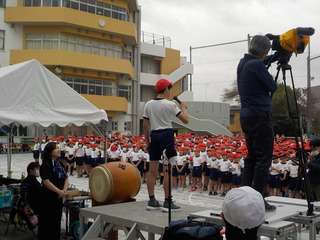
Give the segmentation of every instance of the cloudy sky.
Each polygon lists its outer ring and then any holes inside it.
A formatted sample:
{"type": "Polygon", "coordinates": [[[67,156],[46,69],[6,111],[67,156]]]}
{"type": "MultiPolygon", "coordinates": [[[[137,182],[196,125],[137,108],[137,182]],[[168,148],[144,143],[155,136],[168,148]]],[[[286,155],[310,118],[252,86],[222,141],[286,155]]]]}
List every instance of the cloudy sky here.
{"type": "MultiPolygon", "coordinates": [[[[311,56],[320,56],[320,0],[314,0],[199,0],[137,0],[142,9],[142,31],[149,32],[170,37],[172,48],[180,50],[182,55],[189,58],[190,46],[195,47],[205,46],[247,39],[247,35],[253,36],[257,34],[263,34],[272,33],[278,35],[297,27],[312,27],[316,30],[310,41],[311,51],[311,56]]],[[[236,68],[239,60],[247,50],[247,42],[235,44],[192,50],[192,61],[194,65],[193,88],[195,100],[220,101],[223,89],[231,87],[236,75],[236,68]]],[[[307,73],[306,69],[308,48],[306,48],[305,53],[291,58],[290,63],[292,67],[296,87],[307,87],[307,73]]],[[[312,86],[320,85],[320,58],[311,61],[311,76],[313,77],[312,86]]],[[[269,69],[272,74],[276,74],[276,63],[269,69]]],[[[283,81],[282,77],[277,81],[283,81]]]]}

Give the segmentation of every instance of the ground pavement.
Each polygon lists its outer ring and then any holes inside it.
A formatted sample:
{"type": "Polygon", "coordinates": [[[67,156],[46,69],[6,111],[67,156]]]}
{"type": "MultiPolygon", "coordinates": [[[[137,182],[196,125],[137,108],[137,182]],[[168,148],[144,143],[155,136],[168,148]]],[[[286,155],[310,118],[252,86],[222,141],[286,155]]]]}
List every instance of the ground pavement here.
{"type": "MultiPolygon", "coordinates": [[[[222,206],[223,198],[219,196],[208,196],[208,192],[204,191],[203,193],[195,192],[190,193],[187,188],[184,191],[180,192],[176,190],[172,190],[173,199],[177,205],[181,204],[197,206],[204,207],[211,209],[220,211],[222,206]]],[[[23,172],[26,174],[26,168],[29,163],[34,160],[31,153],[23,153],[19,154],[12,154],[12,178],[20,179],[23,172]]],[[[21,240],[34,239],[33,235],[28,231],[24,233],[18,230],[14,231],[13,226],[10,226],[8,234],[4,238],[3,234],[5,230],[5,223],[2,222],[3,218],[0,217],[0,239],[6,240],[9,239],[17,239],[21,240]]],[[[88,178],[77,178],[77,176],[70,176],[69,179],[70,184],[74,185],[79,190],[89,191],[88,178]]],[[[0,154],[0,175],[7,176],[7,154],[0,154]]],[[[146,184],[142,184],[139,194],[135,197],[137,201],[141,201],[148,200],[148,196],[147,191],[146,184]]],[[[155,195],[158,201],[161,203],[163,202],[164,198],[163,188],[157,183],[155,189],[155,195]]],[[[65,232],[65,217],[63,214],[62,225],[62,235],[61,239],[65,239],[63,236],[65,232]]],[[[308,237],[305,233],[300,236],[300,239],[308,239],[308,237]]],[[[144,209],[137,209],[137,211],[147,211],[144,209]]],[[[86,201],[89,206],[91,205],[90,201],[86,201]]],[[[121,240],[121,234],[120,237],[121,240]]]]}

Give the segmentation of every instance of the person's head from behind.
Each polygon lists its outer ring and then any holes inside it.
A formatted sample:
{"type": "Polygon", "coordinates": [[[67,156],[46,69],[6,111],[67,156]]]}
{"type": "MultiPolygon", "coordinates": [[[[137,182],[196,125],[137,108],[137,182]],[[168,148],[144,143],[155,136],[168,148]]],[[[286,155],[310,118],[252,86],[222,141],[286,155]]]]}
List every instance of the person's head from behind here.
{"type": "Polygon", "coordinates": [[[257,57],[261,60],[262,60],[265,58],[271,47],[271,44],[269,38],[265,36],[260,35],[256,35],[251,39],[249,47],[249,53],[257,57]]]}
{"type": "Polygon", "coordinates": [[[27,167],[27,171],[28,175],[30,175],[34,176],[39,177],[39,169],[40,167],[39,162],[32,162],[30,163],[29,163],[27,167]]]}
{"type": "Polygon", "coordinates": [[[313,139],[315,140],[311,140],[309,146],[310,144],[311,152],[312,156],[315,156],[319,154],[320,150],[320,140],[318,139],[313,139]]]}
{"type": "Polygon", "coordinates": [[[157,81],[156,86],[156,90],[158,95],[163,95],[164,98],[169,98],[170,94],[170,91],[172,87],[172,82],[171,82],[166,79],[161,79],[157,81]]]}
{"type": "Polygon", "coordinates": [[[49,142],[45,147],[42,156],[42,160],[45,161],[54,160],[60,157],[60,151],[55,142],[49,142]]]}
{"type": "Polygon", "coordinates": [[[229,191],[226,195],[223,203],[221,216],[225,222],[226,230],[226,240],[232,240],[236,239],[239,240],[257,240],[257,231],[260,226],[264,221],[265,217],[265,206],[264,201],[262,195],[251,187],[243,186],[245,187],[235,188],[229,191]]]}

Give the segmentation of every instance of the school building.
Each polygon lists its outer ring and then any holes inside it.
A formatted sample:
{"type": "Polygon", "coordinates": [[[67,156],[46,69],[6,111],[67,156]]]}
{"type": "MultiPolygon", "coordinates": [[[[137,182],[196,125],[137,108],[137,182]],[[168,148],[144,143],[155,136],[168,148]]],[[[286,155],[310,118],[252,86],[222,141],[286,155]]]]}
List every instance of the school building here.
{"type": "MultiPolygon", "coordinates": [[[[123,134],[129,133],[135,135],[142,133],[142,112],[145,102],[155,96],[154,85],[159,78],[166,78],[173,82],[172,96],[180,96],[181,100],[186,101],[191,118],[189,125],[184,125],[175,120],[174,127],[178,133],[197,132],[231,134],[228,129],[230,122],[230,106],[226,103],[216,103],[194,102],[192,92],[188,92],[188,76],[193,73],[193,66],[186,59],[180,55],[180,51],[171,48],[171,41],[169,37],[161,36],[151,33],[141,32],[141,9],[136,0],[0,0],[0,67],[18,63],[32,59],[36,59],[85,98],[97,107],[106,111],[109,118],[107,129],[112,132],[119,131],[123,134]]],[[[55,127],[50,127],[45,129],[46,134],[56,136],[75,132],[79,135],[86,135],[93,131],[88,127],[79,127],[72,126],[62,129],[55,127]]],[[[28,136],[41,136],[44,128],[34,126],[28,128],[24,134],[28,136]]]]}

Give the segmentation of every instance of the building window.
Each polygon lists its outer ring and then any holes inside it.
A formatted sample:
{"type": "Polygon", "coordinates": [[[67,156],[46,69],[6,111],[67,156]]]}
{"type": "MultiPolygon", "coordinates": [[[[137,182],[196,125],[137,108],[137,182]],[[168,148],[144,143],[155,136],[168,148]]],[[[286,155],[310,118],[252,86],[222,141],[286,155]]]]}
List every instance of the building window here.
{"type": "MultiPolygon", "coordinates": [[[[46,7],[65,7],[90,13],[114,18],[120,20],[125,21],[129,20],[128,19],[127,9],[97,1],[93,0],[24,0],[23,3],[24,6],[29,7],[39,6],[46,7]]],[[[0,0],[0,3],[6,1],[4,0],[0,0]]]]}
{"type": "Polygon", "coordinates": [[[124,130],[127,131],[131,131],[131,122],[124,122],[124,130]]]}
{"type": "Polygon", "coordinates": [[[0,50],[4,50],[5,44],[5,31],[4,30],[0,30],[0,50]]]}
{"type": "Polygon", "coordinates": [[[99,41],[92,40],[87,38],[77,37],[69,35],[61,34],[26,34],[26,49],[57,49],[61,50],[74,51],[89,54],[122,59],[127,59],[128,57],[127,55],[123,55],[123,50],[121,45],[99,41]]]}
{"type": "Polygon", "coordinates": [[[118,129],[118,122],[114,121],[112,121],[112,129],[113,131],[117,131],[118,129]]]}
{"type": "Polygon", "coordinates": [[[61,79],[62,80],[66,83],[72,88],[80,94],[100,95],[107,96],[116,96],[116,83],[103,80],[98,80],[81,78],[65,76],[62,76],[61,79]]]}
{"type": "Polygon", "coordinates": [[[0,0],[0,8],[5,8],[6,6],[6,0],[0,0]]]}
{"type": "Polygon", "coordinates": [[[236,115],[232,114],[230,116],[230,124],[234,124],[235,116],[236,115]]]}
{"type": "Polygon", "coordinates": [[[118,85],[118,96],[120,97],[124,97],[129,101],[127,102],[131,102],[131,86],[123,85],[118,85]]]}

